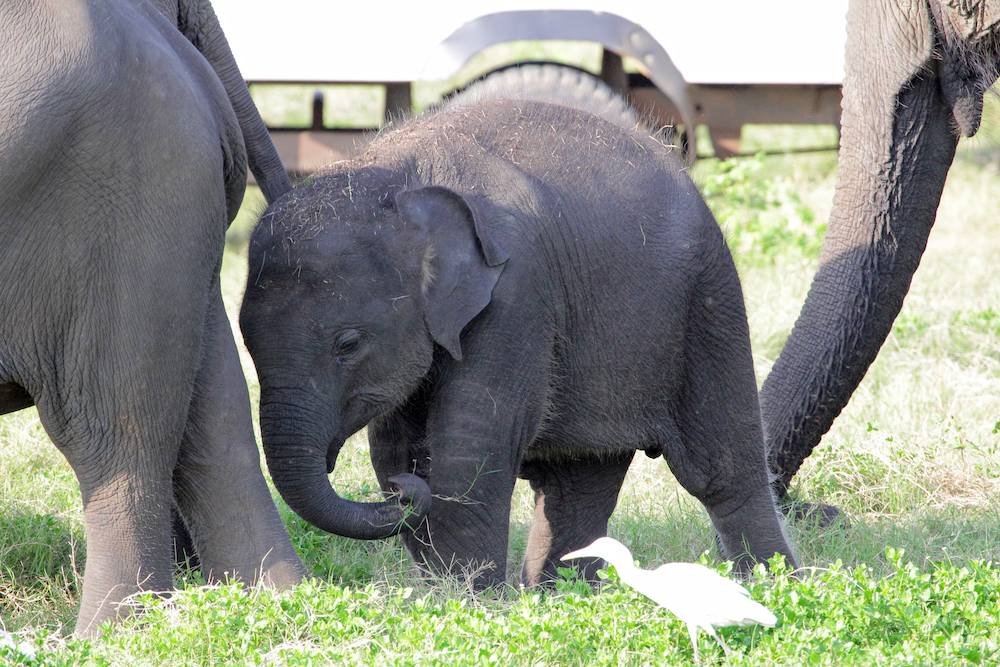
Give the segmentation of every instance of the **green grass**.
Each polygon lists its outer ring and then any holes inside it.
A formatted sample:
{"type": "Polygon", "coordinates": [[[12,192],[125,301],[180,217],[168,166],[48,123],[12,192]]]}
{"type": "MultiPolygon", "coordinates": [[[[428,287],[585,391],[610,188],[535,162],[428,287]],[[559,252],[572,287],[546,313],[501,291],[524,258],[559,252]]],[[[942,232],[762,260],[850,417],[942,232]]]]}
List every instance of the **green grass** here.
{"type": "MultiPolygon", "coordinates": [[[[935,228],[901,315],[883,349],[852,401],[795,479],[793,494],[839,505],[851,524],[824,531],[788,526],[803,573],[792,579],[781,569],[750,584],[752,595],[777,613],[778,628],[724,630],[735,664],[774,665],[996,664],[1000,639],[1000,498],[1000,267],[1000,232],[994,227],[1000,194],[997,106],[991,101],[983,138],[963,142],[945,191],[935,228]]],[[[37,649],[35,663],[0,640],[0,664],[191,665],[265,664],[510,665],[691,664],[692,651],[685,627],[610,577],[599,596],[569,580],[550,596],[520,591],[516,582],[532,512],[530,491],[519,483],[512,502],[509,588],[489,597],[471,596],[462,580],[422,581],[397,541],[359,542],[322,534],[279,505],[293,542],[316,579],[288,593],[244,589],[238,585],[200,586],[197,576],[179,576],[183,590],[168,601],[148,600],[149,612],[100,644],[69,639],[82,580],[84,544],[79,492],[66,462],[46,438],[32,409],[0,418],[0,624],[37,649]]],[[[819,153],[700,162],[692,172],[728,235],[743,280],[758,378],[763,380],[792,327],[813,275],[834,189],[836,154],[819,153]]],[[[647,568],[673,559],[714,563],[711,528],[703,509],[677,485],[663,461],[637,456],[609,528],[647,568]]],[[[231,235],[223,265],[226,306],[235,317],[247,269],[245,241],[261,201],[252,190],[231,235]]],[[[337,489],[359,500],[378,495],[362,433],[345,446],[334,475],[337,489]]],[[[826,130],[755,127],[751,133],[758,146],[816,143],[826,130]]],[[[699,649],[711,665],[724,663],[721,651],[704,635],[699,649]]],[[[251,361],[242,351],[253,403],[260,395],[251,361]]]]}
{"type": "MultiPolygon", "coordinates": [[[[442,588],[401,586],[381,582],[351,585],[330,585],[314,579],[287,593],[247,589],[238,584],[190,587],[167,601],[149,596],[136,601],[146,605],[147,613],[101,643],[61,639],[42,629],[17,637],[30,649],[0,648],[0,656],[13,664],[178,665],[212,666],[254,664],[310,665],[634,665],[691,663],[692,651],[684,624],[618,581],[612,569],[598,593],[572,580],[562,582],[554,593],[512,592],[501,599],[479,599],[442,588]],[[36,651],[33,662],[24,658],[32,647],[36,651]]],[[[757,627],[721,629],[721,633],[732,652],[729,665],[933,665],[994,664],[1000,652],[997,619],[1000,609],[1000,569],[977,559],[962,565],[944,563],[923,569],[907,561],[902,550],[885,549],[886,572],[836,562],[794,579],[778,558],[772,561],[770,574],[758,565],[757,579],[747,585],[753,596],[774,611],[779,621],[773,630],[757,627]]],[[[723,660],[721,649],[702,632],[699,648],[704,660],[715,665],[723,660]]]]}

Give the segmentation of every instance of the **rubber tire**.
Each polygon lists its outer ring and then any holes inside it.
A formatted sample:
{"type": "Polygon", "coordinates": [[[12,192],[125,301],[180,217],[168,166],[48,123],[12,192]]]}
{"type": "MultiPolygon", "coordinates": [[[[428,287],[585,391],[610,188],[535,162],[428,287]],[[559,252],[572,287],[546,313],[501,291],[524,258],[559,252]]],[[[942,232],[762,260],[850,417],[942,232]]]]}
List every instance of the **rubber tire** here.
{"type": "Polygon", "coordinates": [[[637,113],[624,98],[598,78],[586,71],[570,66],[551,63],[530,63],[510,66],[490,73],[459,90],[443,102],[442,107],[448,109],[486,100],[513,98],[534,100],[559,104],[587,111],[628,129],[635,129],[644,127],[637,113]]]}

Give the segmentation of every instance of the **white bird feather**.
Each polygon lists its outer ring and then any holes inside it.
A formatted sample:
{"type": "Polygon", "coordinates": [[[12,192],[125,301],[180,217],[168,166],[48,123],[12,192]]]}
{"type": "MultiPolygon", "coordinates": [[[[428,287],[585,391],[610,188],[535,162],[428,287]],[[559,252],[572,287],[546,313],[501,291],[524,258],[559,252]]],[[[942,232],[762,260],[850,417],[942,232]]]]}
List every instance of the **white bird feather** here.
{"type": "Polygon", "coordinates": [[[589,557],[601,558],[615,567],[620,580],[668,610],[687,624],[694,650],[695,661],[698,662],[697,634],[699,627],[709,633],[723,648],[728,657],[730,650],[714,630],[719,627],[756,624],[773,627],[778,619],[767,608],[749,598],[749,592],[741,585],[700,564],[681,562],[664,564],[652,571],[638,568],[628,548],[613,538],[602,537],[587,547],[564,555],[561,560],[589,557]]]}

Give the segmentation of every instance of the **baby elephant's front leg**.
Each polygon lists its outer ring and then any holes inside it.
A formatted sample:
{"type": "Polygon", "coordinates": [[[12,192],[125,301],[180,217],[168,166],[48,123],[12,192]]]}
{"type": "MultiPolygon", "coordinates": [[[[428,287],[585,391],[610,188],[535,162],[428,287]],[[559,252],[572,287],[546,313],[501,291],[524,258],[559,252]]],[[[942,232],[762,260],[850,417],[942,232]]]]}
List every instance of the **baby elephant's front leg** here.
{"type": "MultiPolygon", "coordinates": [[[[435,453],[432,457],[431,480],[433,502],[431,512],[415,531],[403,537],[417,563],[437,574],[448,574],[460,577],[479,590],[502,584],[506,579],[510,503],[515,481],[513,472],[505,462],[508,457],[448,456],[435,453]]],[[[455,449],[473,450],[472,444],[455,442],[455,449]]]]}

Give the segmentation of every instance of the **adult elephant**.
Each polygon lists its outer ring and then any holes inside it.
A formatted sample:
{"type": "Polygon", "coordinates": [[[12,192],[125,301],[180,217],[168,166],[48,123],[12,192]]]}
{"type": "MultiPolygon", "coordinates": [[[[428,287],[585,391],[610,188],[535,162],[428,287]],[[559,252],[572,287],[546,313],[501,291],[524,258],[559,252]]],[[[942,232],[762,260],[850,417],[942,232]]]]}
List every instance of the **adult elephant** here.
{"type": "Polygon", "coordinates": [[[1000,55],[1000,2],[937,0],[853,0],[849,6],[840,157],[835,198],[818,271],[796,325],[761,392],[762,411],[778,497],[785,496],[792,477],[848,401],[885,340],[900,309],[925,246],[960,135],[972,136],[979,127],[984,93],[997,78],[1000,55]]]}
{"type": "Polygon", "coordinates": [[[270,200],[290,187],[209,3],[200,0],[15,0],[0,3],[0,60],[5,68],[0,88],[0,220],[0,414],[35,405],[45,429],[75,471],[81,489],[87,538],[87,560],[77,634],[94,634],[102,622],[117,615],[117,603],[138,590],[166,590],[172,587],[170,508],[176,503],[188,526],[209,578],[232,576],[282,586],[299,581],[306,574],[287,537],[260,470],[245,381],[221,295],[219,274],[225,231],[242,201],[248,162],[270,200]]]}

